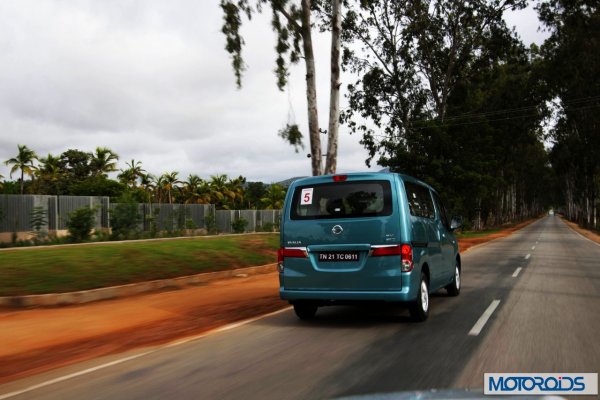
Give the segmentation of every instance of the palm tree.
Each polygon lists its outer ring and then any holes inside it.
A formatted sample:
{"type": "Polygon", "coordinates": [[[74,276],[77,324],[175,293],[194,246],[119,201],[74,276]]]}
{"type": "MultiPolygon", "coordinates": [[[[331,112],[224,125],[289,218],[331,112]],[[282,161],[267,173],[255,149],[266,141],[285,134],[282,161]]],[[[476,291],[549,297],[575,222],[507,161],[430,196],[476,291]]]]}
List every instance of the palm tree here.
{"type": "Polygon", "coordinates": [[[0,189],[2,189],[4,184],[2,180],[4,179],[4,177],[1,173],[0,175],[0,189]]]}
{"type": "Polygon", "coordinates": [[[166,192],[169,204],[173,204],[172,192],[177,188],[177,184],[179,184],[182,182],[177,179],[178,174],[177,170],[169,173],[165,173],[161,176],[162,180],[162,189],[166,192]]]}
{"type": "Polygon", "coordinates": [[[262,205],[267,209],[282,209],[286,193],[286,188],[279,184],[273,184],[269,186],[269,187],[265,196],[261,200],[262,205]]]}
{"type": "Polygon", "coordinates": [[[121,172],[118,176],[122,183],[123,183],[134,188],[137,187],[137,179],[142,177],[146,171],[142,167],[142,163],[133,159],[132,159],[130,163],[126,163],[127,169],[123,170],[123,169],[120,170],[121,172]]]}
{"type": "Polygon", "coordinates": [[[194,174],[190,174],[185,182],[183,182],[184,185],[182,191],[183,197],[186,204],[196,203],[198,195],[198,190],[202,181],[202,180],[199,176],[194,174]]]}
{"type": "Polygon", "coordinates": [[[152,176],[154,184],[154,193],[156,200],[159,204],[161,204],[163,199],[163,188],[165,183],[164,182],[164,176],[162,175],[160,176],[152,176]]]}
{"type": "Polygon", "coordinates": [[[244,201],[245,193],[244,185],[247,179],[240,175],[238,178],[233,179],[228,182],[227,186],[230,192],[231,207],[235,209],[242,206],[244,201]]]}
{"type": "Polygon", "coordinates": [[[228,200],[235,198],[235,194],[231,191],[228,185],[228,178],[226,174],[217,175],[211,176],[210,186],[211,192],[211,203],[215,204],[219,208],[225,209],[229,209],[228,200]]]}
{"type": "Polygon", "coordinates": [[[140,178],[140,185],[141,187],[144,191],[149,204],[151,203],[152,198],[152,194],[156,186],[155,185],[156,178],[151,174],[143,174],[140,178]]]}
{"type": "Polygon", "coordinates": [[[12,177],[12,174],[18,170],[21,170],[20,187],[20,191],[22,195],[24,192],[24,175],[26,174],[30,176],[33,176],[35,170],[34,161],[37,160],[37,156],[35,152],[27,147],[26,145],[18,145],[18,152],[17,156],[9,159],[4,162],[6,166],[12,165],[10,172],[10,177],[12,177]]]}
{"type": "Polygon", "coordinates": [[[111,150],[107,148],[103,147],[97,147],[94,153],[91,154],[91,158],[92,176],[107,176],[107,173],[117,171],[117,166],[116,162],[119,158],[119,156],[111,150]]]}
{"type": "Polygon", "coordinates": [[[197,190],[197,200],[198,204],[210,204],[211,202],[211,187],[210,182],[203,180],[202,180],[199,185],[199,186],[197,190]]]}
{"type": "Polygon", "coordinates": [[[45,190],[47,194],[58,194],[58,184],[63,177],[64,173],[60,157],[48,153],[47,157],[39,158],[40,164],[36,172],[40,183],[43,184],[47,184],[50,188],[45,190]]]}

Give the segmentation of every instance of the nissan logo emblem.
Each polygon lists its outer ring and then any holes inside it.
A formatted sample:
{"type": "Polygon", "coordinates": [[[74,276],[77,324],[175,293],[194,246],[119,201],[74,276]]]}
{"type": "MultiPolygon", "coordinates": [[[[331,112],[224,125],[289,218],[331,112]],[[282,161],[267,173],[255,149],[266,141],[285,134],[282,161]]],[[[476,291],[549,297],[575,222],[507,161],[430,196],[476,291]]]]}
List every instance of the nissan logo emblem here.
{"type": "Polygon", "coordinates": [[[332,233],[336,235],[338,235],[342,233],[343,232],[343,228],[339,225],[335,225],[332,229],[332,233]]]}

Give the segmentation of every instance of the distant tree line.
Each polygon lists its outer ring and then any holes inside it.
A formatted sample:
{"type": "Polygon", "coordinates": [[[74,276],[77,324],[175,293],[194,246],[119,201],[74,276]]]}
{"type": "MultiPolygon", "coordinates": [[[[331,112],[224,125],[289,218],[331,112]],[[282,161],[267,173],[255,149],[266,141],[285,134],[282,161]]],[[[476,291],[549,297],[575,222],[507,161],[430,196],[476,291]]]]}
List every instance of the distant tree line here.
{"type": "MultiPolygon", "coordinates": [[[[242,56],[244,39],[239,32],[244,17],[268,8],[273,14],[271,24],[275,33],[276,79],[281,90],[287,81],[288,65],[304,60],[305,66],[311,162],[314,176],[320,174],[321,151],[318,132],[332,134],[328,142],[335,147],[337,132],[335,121],[339,81],[339,67],[353,73],[355,81],[347,86],[348,107],[341,111],[339,120],[350,133],[358,134],[369,153],[367,165],[374,161],[390,170],[411,174],[436,186],[456,212],[481,225],[495,225],[533,216],[552,206],[563,206],[567,215],[585,225],[598,227],[600,176],[600,73],[600,20],[597,0],[546,0],[538,3],[536,9],[544,27],[551,35],[542,46],[525,46],[504,21],[505,12],[526,8],[527,0],[473,0],[466,2],[435,0],[292,0],[276,1],[221,0],[226,51],[230,52],[238,86],[245,66],[242,56]],[[331,32],[331,82],[329,132],[320,130],[316,116],[315,77],[311,32],[317,29],[331,32]]],[[[288,124],[279,134],[297,148],[302,146],[302,135],[297,126],[288,124]]]]}
{"type": "Polygon", "coordinates": [[[546,97],[552,100],[556,118],[558,122],[549,133],[548,137],[555,143],[550,152],[550,159],[557,175],[561,196],[560,203],[564,205],[566,216],[584,226],[599,229],[600,193],[600,2],[587,0],[554,0],[541,3],[538,7],[540,18],[551,34],[539,51],[543,61],[543,75],[547,92],[546,97]]]}
{"type": "Polygon", "coordinates": [[[212,176],[205,180],[194,174],[190,174],[185,180],[181,180],[177,171],[166,172],[160,175],[153,175],[144,170],[140,161],[133,160],[126,162],[124,168],[118,169],[119,155],[106,147],[97,147],[94,152],[86,152],[75,149],[70,149],[57,156],[49,154],[45,157],[40,157],[31,149],[25,145],[18,145],[17,154],[4,162],[10,169],[10,176],[18,173],[18,180],[0,182],[0,193],[11,194],[79,195],[88,196],[109,196],[115,201],[125,198],[129,201],[148,203],[216,204],[217,209],[281,209],[286,192],[286,188],[278,184],[265,184],[261,182],[246,182],[246,178],[240,176],[233,179],[224,174],[212,176]],[[108,174],[118,172],[117,179],[110,179],[108,174]]]}

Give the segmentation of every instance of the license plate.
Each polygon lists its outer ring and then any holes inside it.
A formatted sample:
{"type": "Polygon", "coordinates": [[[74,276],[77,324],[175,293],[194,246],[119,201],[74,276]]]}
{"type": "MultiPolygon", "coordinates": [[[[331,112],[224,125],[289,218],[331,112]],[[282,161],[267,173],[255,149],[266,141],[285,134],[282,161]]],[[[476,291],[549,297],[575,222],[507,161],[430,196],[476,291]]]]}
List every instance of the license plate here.
{"type": "Polygon", "coordinates": [[[319,258],[318,256],[319,261],[324,262],[350,262],[359,260],[359,251],[337,251],[335,252],[323,252],[319,253],[319,258]]]}

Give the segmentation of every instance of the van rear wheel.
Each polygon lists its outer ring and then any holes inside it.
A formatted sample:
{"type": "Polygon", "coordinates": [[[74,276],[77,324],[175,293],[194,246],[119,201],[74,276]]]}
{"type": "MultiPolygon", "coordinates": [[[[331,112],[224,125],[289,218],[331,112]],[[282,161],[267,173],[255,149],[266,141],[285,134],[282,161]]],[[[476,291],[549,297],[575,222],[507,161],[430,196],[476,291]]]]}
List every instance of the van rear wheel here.
{"type": "Polygon", "coordinates": [[[318,307],[315,303],[309,302],[295,302],[293,305],[295,313],[299,319],[304,320],[308,320],[314,318],[317,311],[318,307]]]}
{"type": "Polygon", "coordinates": [[[457,260],[455,264],[454,274],[454,278],[453,280],[446,288],[448,295],[453,296],[458,296],[460,292],[461,284],[461,272],[460,267],[457,260]]]}
{"type": "Polygon", "coordinates": [[[426,275],[422,272],[417,297],[417,299],[410,305],[409,310],[412,320],[416,322],[421,322],[425,321],[428,317],[429,303],[429,292],[428,283],[426,275]]]}

